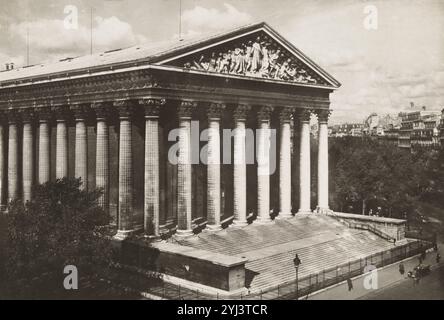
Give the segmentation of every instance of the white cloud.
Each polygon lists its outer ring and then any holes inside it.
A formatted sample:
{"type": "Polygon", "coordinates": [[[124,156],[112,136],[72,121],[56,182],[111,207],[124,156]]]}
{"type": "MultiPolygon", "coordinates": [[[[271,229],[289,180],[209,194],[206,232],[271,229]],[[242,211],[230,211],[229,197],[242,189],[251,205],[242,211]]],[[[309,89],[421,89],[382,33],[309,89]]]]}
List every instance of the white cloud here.
{"type": "Polygon", "coordinates": [[[193,9],[184,11],[182,15],[182,19],[185,32],[188,34],[198,34],[207,31],[222,29],[239,25],[243,25],[252,22],[252,18],[249,14],[240,11],[233,6],[227,3],[223,3],[224,10],[220,10],[213,8],[209,9],[199,6],[194,7],[193,9]]]}
{"type": "MultiPolygon", "coordinates": [[[[79,24],[78,29],[65,29],[63,20],[53,19],[55,20],[42,19],[30,22],[28,26],[24,23],[10,25],[10,31],[11,37],[16,37],[20,38],[22,42],[26,42],[27,26],[29,29],[29,42],[33,63],[47,62],[62,57],[82,55],[89,53],[90,41],[90,28],[79,24]]],[[[120,20],[116,16],[106,18],[97,17],[93,29],[93,46],[95,52],[130,46],[147,40],[141,35],[135,34],[130,24],[120,20]]]]}

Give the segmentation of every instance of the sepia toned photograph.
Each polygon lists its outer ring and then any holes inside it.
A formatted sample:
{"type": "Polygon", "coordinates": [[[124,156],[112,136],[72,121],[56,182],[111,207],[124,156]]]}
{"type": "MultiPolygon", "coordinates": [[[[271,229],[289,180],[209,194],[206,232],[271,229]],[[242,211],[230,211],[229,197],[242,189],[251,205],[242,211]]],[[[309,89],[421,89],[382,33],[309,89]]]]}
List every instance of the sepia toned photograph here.
{"type": "Polygon", "coordinates": [[[444,154],[444,1],[438,0],[147,0],[0,0],[0,300],[144,300],[154,308],[175,300],[168,311],[172,317],[278,317],[274,300],[292,300],[291,306],[305,300],[444,300],[444,154]]]}

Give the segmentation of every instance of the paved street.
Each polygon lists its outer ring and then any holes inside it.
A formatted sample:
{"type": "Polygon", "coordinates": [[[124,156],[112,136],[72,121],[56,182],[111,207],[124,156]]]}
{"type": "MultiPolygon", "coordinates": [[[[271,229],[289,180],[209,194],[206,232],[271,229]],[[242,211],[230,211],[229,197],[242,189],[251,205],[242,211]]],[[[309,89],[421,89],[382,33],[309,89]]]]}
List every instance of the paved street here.
{"type": "Polygon", "coordinates": [[[419,284],[415,285],[412,279],[406,279],[394,285],[379,290],[366,296],[362,297],[362,299],[369,300],[444,300],[444,266],[442,266],[438,269],[433,271],[430,275],[426,276],[420,280],[419,284]]]}
{"type": "MultiPolygon", "coordinates": [[[[378,270],[377,276],[378,290],[364,288],[364,276],[360,276],[353,279],[353,288],[350,292],[345,282],[322,291],[308,297],[308,300],[343,300],[366,299],[444,299],[444,264],[442,259],[438,269],[435,261],[436,253],[432,252],[427,254],[424,264],[432,266],[433,270],[431,274],[421,279],[419,285],[413,288],[413,280],[406,277],[407,272],[413,269],[418,263],[418,257],[416,256],[403,262],[405,269],[405,273],[402,277],[399,272],[399,262],[378,270]]],[[[444,247],[441,243],[440,250],[441,257],[444,253],[444,247]]]]}

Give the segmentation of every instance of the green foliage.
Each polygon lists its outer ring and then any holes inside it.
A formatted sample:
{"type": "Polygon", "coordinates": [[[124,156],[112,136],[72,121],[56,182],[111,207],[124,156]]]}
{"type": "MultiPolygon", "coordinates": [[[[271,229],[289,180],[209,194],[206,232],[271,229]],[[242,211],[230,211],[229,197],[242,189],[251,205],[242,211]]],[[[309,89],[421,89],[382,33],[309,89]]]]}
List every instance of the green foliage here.
{"type": "Polygon", "coordinates": [[[403,218],[414,213],[415,204],[421,200],[428,199],[437,203],[444,207],[443,199],[444,173],[442,162],[444,156],[442,151],[420,150],[414,153],[401,149],[396,146],[368,138],[346,137],[330,139],[330,166],[332,206],[334,210],[368,214],[370,207],[374,212],[377,207],[381,207],[383,216],[403,218]]]}
{"type": "Polygon", "coordinates": [[[100,195],[98,190],[88,192],[79,189],[81,183],[79,179],[63,179],[37,186],[34,190],[34,198],[24,205],[21,201],[13,201],[8,208],[8,233],[4,253],[6,260],[4,264],[3,294],[9,298],[61,298],[73,292],[64,289],[63,284],[64,275],[63,270],[66,265],[75,265],[79,273],[79,280],[94,281],[109,264],[111,257],[111,248],[109,242],[105,238],[98,236],[98,227],[108,224],[110,218],[97,204],[97,200],[100,195]]]}

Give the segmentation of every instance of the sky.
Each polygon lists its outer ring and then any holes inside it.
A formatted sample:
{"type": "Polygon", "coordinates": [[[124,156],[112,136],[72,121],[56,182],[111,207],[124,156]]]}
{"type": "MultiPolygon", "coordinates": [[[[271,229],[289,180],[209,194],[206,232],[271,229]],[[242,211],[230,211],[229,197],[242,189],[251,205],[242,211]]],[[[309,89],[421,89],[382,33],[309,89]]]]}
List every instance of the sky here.
{"type": "Polygon", "coordinates": [[[352,0],[182,0],[181,6],[178,0],[0,0],[0,70],[8,62],[13,62],[19,67],[27,64],[26,40],[29,36],[29,64],[46,63],[63,58],[89,54],[91,24],[93,32],[93,53],[145,43],[179,38],[179,21],[181,20],[181,37],[225,30],[237,25],[265,21],[284,37],[342,83],[342,87],[331,95],[331,123],[360,122],[373,112],[381,115],[406,110],[412,101],[417,106],[425,105],[428,109],[439,110],[444,109],[444,0],[384,0],[378,1],[352,0]],[[74,6],[79,14],[77,28],[66,28],[64,21],[72,11],[65,12],[66,6],[74,6]]]}

